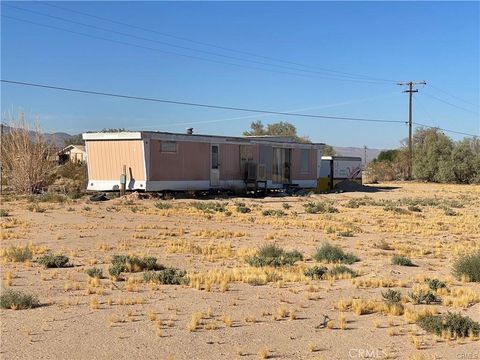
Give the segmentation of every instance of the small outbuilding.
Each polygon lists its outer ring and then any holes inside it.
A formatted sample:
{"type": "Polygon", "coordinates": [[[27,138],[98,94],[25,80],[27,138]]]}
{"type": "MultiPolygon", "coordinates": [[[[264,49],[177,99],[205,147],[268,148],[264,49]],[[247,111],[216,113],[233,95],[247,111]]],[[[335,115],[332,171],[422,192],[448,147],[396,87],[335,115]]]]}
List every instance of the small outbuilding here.
{"type": "Polygon", "coordinates": [[[115,190],[120,187],[120,179],[125,166],[126,172],[126,189],[152,191],[176,190],[243,189],[249,187],[271,189],[279,189],[287,187],[310,188],[317,188],[318,160],[321,156],[325,144],[317,143],[299,143],[288,137],[238,137],[140,131],[139,132],[95,133],[83,133],[88,157],[88,190],[104,191],[115,190]]]}
{"type": "Polygon", "coordinates": [[[361,184],[362,184],[362,159],[359,157],[335,156],[321,156],[320,165],[318,171],[318,185],[317,190],[321,192],[329,191],[334,189],[338,183],[347,180],[361,184]]]}
{"type": "Polygon", "coordinates": [[[69,161],[76,162],[87,162],[87,154],[85,145],[70,145],[60,150],[58,154],[58,158],[59,164],[64,164],[69,161]]]}

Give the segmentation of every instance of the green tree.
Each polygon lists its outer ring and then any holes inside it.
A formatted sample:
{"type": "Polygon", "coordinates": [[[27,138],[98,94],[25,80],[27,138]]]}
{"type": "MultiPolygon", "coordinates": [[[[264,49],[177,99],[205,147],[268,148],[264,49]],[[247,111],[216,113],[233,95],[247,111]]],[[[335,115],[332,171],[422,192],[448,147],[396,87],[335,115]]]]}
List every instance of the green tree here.
{"type": "Polygon", "coordinates": [[[323,151],[323,156],[333,156],[337,155],[336,151],[334,149],[331,145],[325,144],[323,151]]]}
{"type": "Polygon", "coordinates": [[[462,183],[469,183],[475,178],[477,171],[475,160],[476,156],[473,149],[473,142],[468,139],[464,139],[456,143],[454,149],[452,150],[450,163],[455,181],[462,183]]]}
{"type": "Polygon", "coordinates": [[[451,168],[452,164],[451,159],[451,155],[454,145],[451,139],[443,133],[438,128],[430,128],[428,129],[418,128],[414,134],[413,139],[414,150],[413,165],[413,174],[416,179],[437,182],[447,182],[453,180],[453,172],[451,168]]]}
{"type": "Polygon", "coordinates": [[[243,134],[245,136],[281,136],[292,137],[295,141],[300,142],[310,142],[309,138],[307,137],[298,136],[296,126],[288,122],[281,122],[269,124],[265,127],[265,125],[260,121],[255,121],[250,124],[250,130],[244,131],[243,134]]]}

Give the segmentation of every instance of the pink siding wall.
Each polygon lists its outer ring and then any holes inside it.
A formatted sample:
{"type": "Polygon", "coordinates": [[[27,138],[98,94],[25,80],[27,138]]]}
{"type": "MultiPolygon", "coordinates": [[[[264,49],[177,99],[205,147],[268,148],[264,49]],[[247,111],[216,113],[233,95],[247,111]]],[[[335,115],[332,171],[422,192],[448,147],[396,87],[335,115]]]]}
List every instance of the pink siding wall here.
{"type": "Polygon", "coordinates": [[[316,179],[317,165],[316,160],[317,162],[317,151],[314,149],[310,149],[308,173],[300,173],[301,159],[301,149],[292,149],[291,168],[292,172],[291,176],[292,180],[305,180],[316,179]]]}
{"type": "Polygon", "coordinates": [[[157,181],[182,180],[210,180],[210,174],[209,170],[210,166],[210,144],[206,143],[188,142],[177,142],[177,153],[160,153],[160,141],[156,140],[150,140],[150,171],[149,180],[157,181]]]}
{"type": "Polygon", "coordinates": [[[220,180],[242,180],[240,169],[240,145],[236,144],[220,144],[220,161],[219,159],[220,167],[220,180]]]}

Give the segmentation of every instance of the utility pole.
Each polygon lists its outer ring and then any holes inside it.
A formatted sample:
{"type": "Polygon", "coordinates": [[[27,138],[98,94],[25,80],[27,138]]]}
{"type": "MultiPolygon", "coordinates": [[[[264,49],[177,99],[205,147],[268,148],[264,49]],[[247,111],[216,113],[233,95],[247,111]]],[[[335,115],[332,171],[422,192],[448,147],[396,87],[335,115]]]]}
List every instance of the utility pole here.
{"type": "Polygon", "coordinates": [[[367,147],[368,146],[364,145],[364,166],[366,169],[367,165],[367,147]]]}
{"type": "Polygon", "coordinates": [[[408,82],[401,82],[397,85],[404,86],[408,86],[408,90],[402,91],[405,93],[409,93],[409,113],[408,126],[409,130],[408,145],[408,171],[407,180],[412,180],[413,156],[412,133],[413,118],[412,111],[413,93],[418,92],[418,89],[413,89],[413,86],[419,84],[426,85],[425,81],[416,82],[410,81],[408,82]]]}

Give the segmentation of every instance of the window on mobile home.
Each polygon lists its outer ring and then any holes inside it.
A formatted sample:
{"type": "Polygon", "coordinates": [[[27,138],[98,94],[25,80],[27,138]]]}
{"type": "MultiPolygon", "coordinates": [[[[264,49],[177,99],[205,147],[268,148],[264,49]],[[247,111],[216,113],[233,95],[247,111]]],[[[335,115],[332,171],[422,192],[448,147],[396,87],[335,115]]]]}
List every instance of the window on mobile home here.
{"type": "Polygon", "coordinates": [[[177,150],[177,144],[176,142],[168,141],[162,141],[160,147],[160,152],[165,153],[175,153],[177,150]]]}
{"type": "Polygon", "coordinates": [[[301,149],[300,152],[300,172],[303,173],[308,173],[309,171],[309,164],[310,150],[308,149],[301,149]]]}

